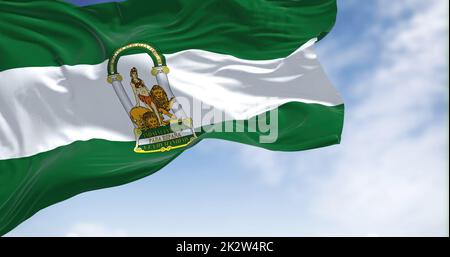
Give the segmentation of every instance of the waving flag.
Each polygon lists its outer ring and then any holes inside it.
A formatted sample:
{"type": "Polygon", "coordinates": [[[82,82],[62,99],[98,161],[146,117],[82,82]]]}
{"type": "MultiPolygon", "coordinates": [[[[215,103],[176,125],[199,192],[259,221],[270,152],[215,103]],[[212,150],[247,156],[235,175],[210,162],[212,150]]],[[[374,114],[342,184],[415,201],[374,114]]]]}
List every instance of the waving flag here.
{"type": "Polygon", "coordinates": [[[78,7],[61,1],[16,1],[0,1],[0,234],[4,234],[41,209],[85,191],[124,184],[156,172],[184,151],[204,138],[219,138],[279,151],[297,151],[339,143],[343,122],[344,105],[340,96],[327,79],[314,53],[313,45],[330,31],[335,21],[336,5],[334,0],[273,1],[221,0],[158,1],[138,0],[78,7]]]}

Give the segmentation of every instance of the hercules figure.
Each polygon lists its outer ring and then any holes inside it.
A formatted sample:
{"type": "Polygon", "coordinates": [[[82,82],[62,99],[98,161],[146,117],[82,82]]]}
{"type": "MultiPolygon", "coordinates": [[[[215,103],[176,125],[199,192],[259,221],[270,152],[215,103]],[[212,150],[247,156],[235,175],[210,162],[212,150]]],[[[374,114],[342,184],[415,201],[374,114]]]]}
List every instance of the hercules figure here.
{"type": "Polygon", "coordinates": [[[130,83],[134,93],[136,101],[136,107],[139,107],[141,101],[152,111],[155,113],[158,119],[158,123],[162,125],[162,116],[159,112],[148,89],[145,85],[143,81],[138,77],[138,73],[136,68],[134,66],[130,71],[131,82],[130,83]]]}

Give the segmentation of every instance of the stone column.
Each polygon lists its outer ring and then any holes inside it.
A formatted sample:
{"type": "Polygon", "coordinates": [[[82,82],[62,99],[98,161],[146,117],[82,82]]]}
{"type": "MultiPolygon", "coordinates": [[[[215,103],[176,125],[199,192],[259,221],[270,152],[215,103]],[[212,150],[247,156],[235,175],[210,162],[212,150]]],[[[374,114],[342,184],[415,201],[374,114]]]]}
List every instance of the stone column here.
{"type": "Polygon", "coordinates": [[[128,117],[131,109],[132,109],[133,105],[126,92],[121,82],[122,81],[122,77],[118,74],[110,76],[110,77],[112,80],[112,86],[122,105],[127,113],[128,117]]]}

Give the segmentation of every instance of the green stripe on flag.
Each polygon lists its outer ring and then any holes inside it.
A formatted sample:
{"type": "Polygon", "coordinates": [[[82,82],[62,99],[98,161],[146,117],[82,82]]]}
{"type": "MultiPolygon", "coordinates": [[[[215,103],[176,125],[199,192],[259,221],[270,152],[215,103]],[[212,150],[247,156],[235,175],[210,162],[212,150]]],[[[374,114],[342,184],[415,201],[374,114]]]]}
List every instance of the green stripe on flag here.
{"type": "MultiPolygon", "coordinates": [[[[5,160],[0,160],[0,236],[6,233],[41,209],[80,193],[87,191],[124,184],[146,176],[159,170],[184,151],[184,149],[177,149],[162,153],[142,154],[133,153],[134,142],[115,142],[96,139],[86,141],[77,141],[69,145],[59,147],[53,150],[28,157],[5,160]]],[[[204,133],[198,138],[220,138],[274,150],[292,151],[309,149],[339,143],[343,124],[344,105],[329,107],[317,104],[309,104],[297,102],[291,102],[280,106],[278,113],[279,137],[275,143],[267,144],[259,143],[260,132],[232,133],[204,133]]]]}
{"type": "Polygon", "coordinates": [[[17,67],[73,65],[78,64],[97,64],[109,58],[115,49],[132,42],[143,42],[155,45],[165,54],[191,49],[200,49],[218,53],[229,54],[242,59],[265,60],[285,57],[309,40],[316,37],[320,38],[330,31],[335,22],[336,12],[336,0],[308,0],[296,1],[280,0],[276,1],[262,0],[249,1],[245,0],[172,0],[168,1],[146,0],[138,0],[119,3],[115,2],[83,7],[77,7],[67,3],[52,1],[14,1],[0,1],[0,71],[17,67]]]}

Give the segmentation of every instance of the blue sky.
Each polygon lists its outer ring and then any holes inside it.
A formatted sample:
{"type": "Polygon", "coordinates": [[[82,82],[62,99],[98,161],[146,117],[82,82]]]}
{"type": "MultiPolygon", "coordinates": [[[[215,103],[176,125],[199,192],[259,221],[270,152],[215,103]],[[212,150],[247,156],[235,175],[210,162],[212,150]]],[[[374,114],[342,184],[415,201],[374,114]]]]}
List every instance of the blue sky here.
{"type": "MultiPolygon", "coordinates": [[[[343,137],[341,145],[294,153],[274,152],[234,143],[216,140],[205,140],[179,157],[159,172],[138,181],[121,186],[84,193],[41,211],[9,233],[9,236],[252,236],[388,235],[393,236],[448,235],[448,197],[449,193],[448,150],[448,1],[444,0],[372,1],[340,0],[337,22],[333,30],[316,48],[320,60],[330,79],[343,95],[346,105],[346,117],[343,137]]],[[[82,5],[98,1],[72,1],[82,5]]]]}

